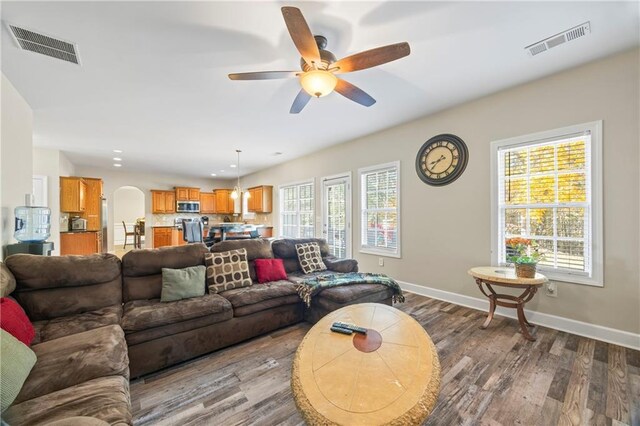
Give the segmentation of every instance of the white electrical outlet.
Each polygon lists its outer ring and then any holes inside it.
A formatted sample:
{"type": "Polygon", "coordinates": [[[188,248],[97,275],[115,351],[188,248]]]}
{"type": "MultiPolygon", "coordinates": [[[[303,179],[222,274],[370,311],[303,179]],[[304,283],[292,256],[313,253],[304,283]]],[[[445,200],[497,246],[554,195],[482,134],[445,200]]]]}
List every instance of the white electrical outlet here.
{"type": "Polygon", "coordinates": [[[378,264],[381,267],[385,266],[384,265],[384,259],[383,257],[379,257],[378,264]]]}
{"type": "Polygon", "coordinates": [[[545,294],[550,297],[554,297],[554,298],[558,297],[558,291],[557,284],[554,282],[549,282],[545,284],[545,294]]]}

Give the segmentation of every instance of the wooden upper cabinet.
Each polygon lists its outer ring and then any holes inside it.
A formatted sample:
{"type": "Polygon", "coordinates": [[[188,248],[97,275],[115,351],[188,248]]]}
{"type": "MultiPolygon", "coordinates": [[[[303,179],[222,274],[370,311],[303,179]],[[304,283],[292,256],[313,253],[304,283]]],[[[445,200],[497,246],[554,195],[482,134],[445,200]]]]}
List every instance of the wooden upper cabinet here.
{"type": "Polygon", "coordinates": [[[83,179],[78,177],[60,177],[60,210],[63,212],[84,212],[86,208],[86,194],[87,188],[83,179]]]}
{"type": "Polygon", "coordinates": [[[200,189],[191,187],[175,187],[175,196],[177,201],[200,201],[200,189]]]}
{"type": "Polygon", "coordinates": [[[216,208],[215,210],[216,202],[215,204],[216,197],[213,192],[200,192],[200,214],[212,214],[216,213],[216,208]]]}
{"type": "Polygon", "coordinates": [[[261,186],[249,188],[248,189],[250,196],[248,200],[248,211],[258,213],[272,213],[272,198],[273,186],[261,186]]]}
{"type": "Polygon", "coordinates": [[[86,186],[85,207],[83,216],[87,221],[87,231],[101,231],[101,222],[100,218],[102,205],[103,189],[103,182],[101,179],[91,178],[84,178],[84,182],[86,186]]]}
{"type": "Polygon", "coordinates": [[[220,214],[232,214],[234,211],[234,201],[231,197],[231,190],[227,189],[217,189],[213,191],[215,195],[215,213],[220,214]]]}
{"type": "Polygon", "coordinates": [[[163,213],[175,213],[176,207],[176,193],[172,191],[152,190],[152,214],[163,213]]]}

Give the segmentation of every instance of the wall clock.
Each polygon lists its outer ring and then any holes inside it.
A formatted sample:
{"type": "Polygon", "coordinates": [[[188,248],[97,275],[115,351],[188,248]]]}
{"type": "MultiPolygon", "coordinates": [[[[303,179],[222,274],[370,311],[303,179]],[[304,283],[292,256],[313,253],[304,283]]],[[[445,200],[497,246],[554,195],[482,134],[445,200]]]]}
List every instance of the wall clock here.
{"type": "Polygon", "coordinates": [[[433,137],[423,144],[418,153],[416,159],[416,171],[421,180],[430,185],[437,186],[441,186],[446,185],[456,180],[465,170],[468,160],[468,150],[466,145],[462,139],[452,134],[442,134],[433,137]]]}

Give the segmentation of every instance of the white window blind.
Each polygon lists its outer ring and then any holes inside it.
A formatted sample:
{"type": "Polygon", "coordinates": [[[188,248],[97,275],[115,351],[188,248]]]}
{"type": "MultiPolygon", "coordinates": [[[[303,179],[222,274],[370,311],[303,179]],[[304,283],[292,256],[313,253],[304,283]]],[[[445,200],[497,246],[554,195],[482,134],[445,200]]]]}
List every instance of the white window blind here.
{"type": "Polygon", "coordinates": [[[359,170],[361,189],[361,252],[400,257],[400,209],[399,196],[400,192],[399,171],[399,162],[386,164],[359,170]]]}
{"type": "Polygon", "coordinates": [[[280,187],[280,230],[281,236],[289,238],[310,238],[315,236],[314,211],[315,204],[314,195],[314,181],[299,183],[280,187]]]}
{"type": "Polygon", "coordinates": [[[594,215],[598,210],[594,208],[593,143],[593,135],[590,129],[579,132],[560,134],[548,138],[501,144],[497,149],[497,198],[497,243],[495,248],[498,264],[506,264],[513,250],[507,242],[510,238],[519,237],[534,241],[545,258],[538,265],[541,272],[559,280],[573,276],[579,283],[581,277],[588,280],[601,275],[601,262],[596,259],[594,247],[600,244],[595,241],[602,231],[595,226],[594,215]]]}

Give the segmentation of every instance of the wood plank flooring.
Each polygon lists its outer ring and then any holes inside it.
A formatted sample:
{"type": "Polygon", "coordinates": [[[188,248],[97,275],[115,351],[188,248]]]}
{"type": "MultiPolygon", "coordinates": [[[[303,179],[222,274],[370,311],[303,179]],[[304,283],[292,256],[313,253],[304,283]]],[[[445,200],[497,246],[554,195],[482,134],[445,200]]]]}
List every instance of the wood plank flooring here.
{"type": "MultiPolygon", "coordinates": [[[[407,302],[395,306],[414,317],[423,325],[437,346],[442,366],[442,382],[439,400],[426,425],[640,425],[640,352],[542,327],[536,329],[537,342],[528,342],[519,334],[517,320],[496,316],[488,329],[479,330],[486,313],[408,293],[407,302]]],[[[300,425],[303,421],[297,412],[290,390],[290,371],[294,352],[311,325],[302,323],[146,376],[130,383],[135,425],[300,425]]]]}

